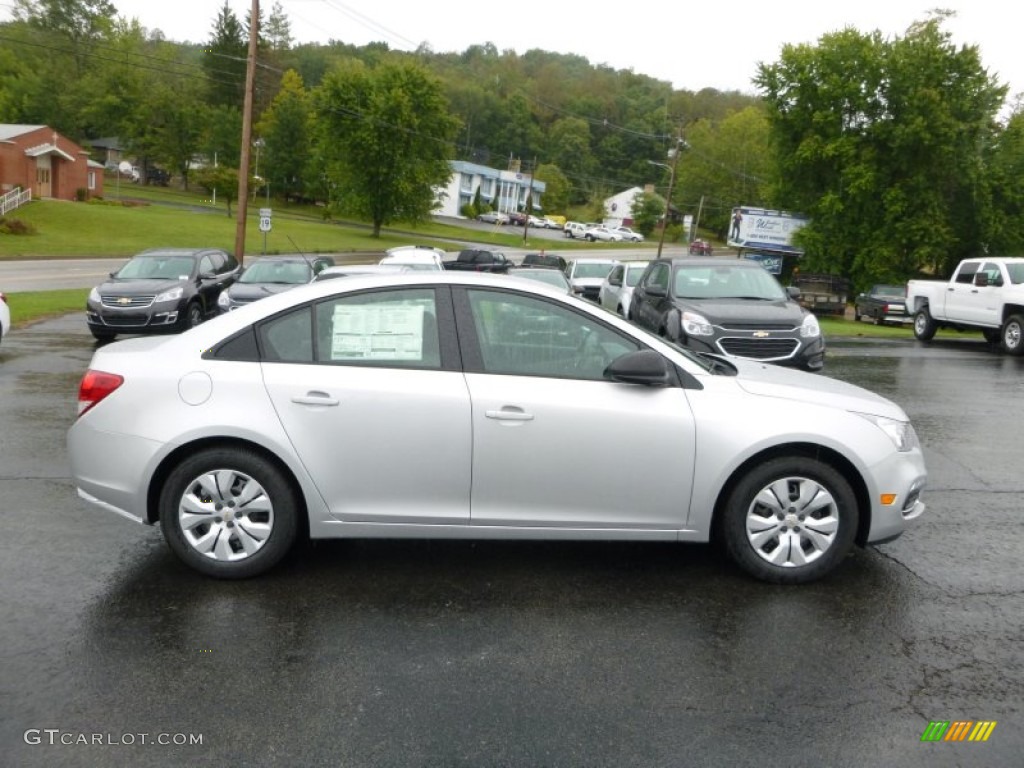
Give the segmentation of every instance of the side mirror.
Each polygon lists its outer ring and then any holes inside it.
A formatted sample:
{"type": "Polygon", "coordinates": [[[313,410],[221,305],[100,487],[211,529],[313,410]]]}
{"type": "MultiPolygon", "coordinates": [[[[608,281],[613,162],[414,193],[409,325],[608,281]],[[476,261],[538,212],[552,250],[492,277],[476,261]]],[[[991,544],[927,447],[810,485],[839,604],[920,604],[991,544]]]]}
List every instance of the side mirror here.
{"type": "Polygon", "coordinates": [[[667,386],[670,381],[668,365],[662,355],[653,350],[642,350],[624,354],[612,361],[606,368],[604,372],[604,377],[613,381],[652,387],[660,387],[667,386]]]}
{"type": "Polygon", "coordinates": [[[794,286],[790,286],[785,289],[790,298],[795,300],[800,298],[801,292],[799,288],[794,286]]]}

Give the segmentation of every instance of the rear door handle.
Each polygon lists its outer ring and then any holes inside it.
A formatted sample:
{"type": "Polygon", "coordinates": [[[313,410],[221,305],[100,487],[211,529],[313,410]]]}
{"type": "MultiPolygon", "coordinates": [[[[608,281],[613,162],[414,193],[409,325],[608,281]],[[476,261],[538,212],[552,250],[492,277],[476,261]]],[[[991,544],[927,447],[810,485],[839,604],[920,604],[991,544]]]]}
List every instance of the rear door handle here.
{"type": "Polygon", "coordinates": [[[339,405],[339,400],[330,396],[327,392],[312,391],[303,396],[297,396],[290,398],[293,403],[304,405],[325,406],[335,406],[339,405]]]}

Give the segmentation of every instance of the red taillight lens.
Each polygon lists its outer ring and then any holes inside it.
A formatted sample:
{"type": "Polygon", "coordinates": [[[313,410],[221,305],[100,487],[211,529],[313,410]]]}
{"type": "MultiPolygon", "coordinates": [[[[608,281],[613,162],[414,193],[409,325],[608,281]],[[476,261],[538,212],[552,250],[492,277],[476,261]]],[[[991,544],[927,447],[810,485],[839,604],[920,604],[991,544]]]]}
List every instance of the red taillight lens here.
{"type": "Polygon", "coordinates": [[[90,369],[85,374],[80,384],[78,400],[78,415],[80,416],[114,391],[124,382],[124,378],[119,375],[90,369]]]}

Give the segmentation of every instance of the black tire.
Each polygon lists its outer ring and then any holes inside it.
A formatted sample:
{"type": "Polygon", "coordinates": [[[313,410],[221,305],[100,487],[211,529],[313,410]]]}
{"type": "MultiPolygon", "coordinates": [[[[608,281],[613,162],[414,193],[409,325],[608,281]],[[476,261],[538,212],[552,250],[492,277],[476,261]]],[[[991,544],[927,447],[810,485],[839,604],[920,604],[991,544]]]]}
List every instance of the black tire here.
{"type": "Polygon", "coordinates": [[[295,493],[283,473],[271,462],[259,454],[243,448],[222,447],[203,450],[186,458],[172,470],[160,492],[159,507],[161,529],[170,548],[186,564],[204,574],[223,579],[243,579],[263,573],[279,562],[291,548],[297,536],[300,505],[295,493]]]}
{"type": "Polygon", "coordinates": [[[937,324],[931,316],[927,307],[923,307],[914,315],[913,324],[914,335],[918,340],[925,341],[931,340],[934,336],[937,330],[937,324]]]}
{"type": "Polygon", "coordinates": [[[721,513],[720,530],[725,548],[731,559],[742,569],[759,580],[780,584],[799,584],[817,580],[833,570],[846,556],[852,547],[858,527],[858,512],[854,494],[848,482],[834,467],[820,461],[799,456],[773,458],[753,468],[733,489],[721,513]]]}
{"type": "Polygon", "coordinates": [[[183,329],[187,330],[195,327],[202,323],[204,318],[201,305],[196,301],[191,301],[186,310],[183,319],[183,329]]]}
{"type": "Polygon", "coordinates": [[[1000,334],[1000,342],[1003,350],[1007,353],[1016,356],[1024,355],[1024,316],[1018,314],[1014,314],[1009,317],[1003,325],[1000,334]]]}
{"type": "Polygon", "coordinates": [[[110,342],[116,337],[116,333],[109,333],[92,329],[90,329],[92,336],[97,342],[104,343],[110,342]]]}

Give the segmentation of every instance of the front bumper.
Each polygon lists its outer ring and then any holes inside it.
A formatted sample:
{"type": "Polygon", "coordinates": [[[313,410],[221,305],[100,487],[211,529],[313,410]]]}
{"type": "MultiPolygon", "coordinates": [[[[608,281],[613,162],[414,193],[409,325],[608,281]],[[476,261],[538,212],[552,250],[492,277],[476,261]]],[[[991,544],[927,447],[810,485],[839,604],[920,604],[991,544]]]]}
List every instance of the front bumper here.
{"type": "Polygon", "coordinates": [[[810,371],[823,369],[825,354],[824,337],[804,338],[799,335],[799,331],[775,331],[767,332],[756,330],[732,330],[714,326],[714,334],[710,336],[683,336],[683,345],[693,350],[786,366],[798,367],[810,371]]]}
{"type": "Polygon", "coordinates": [[[908,526],[921,517],[926,510],[926,506],[920,497],[928,481],[922,451],[918,448],[912,451],[894,453],[878,464],[869,469],[874,488],[868,490],[871,494],[871,523],[864,540],[864,544],[878,544],[893,540],[902,534],[908,526]],[[894,498],[891,504],[882,504],[882,496],[886,494],[893,494],[894,498]]]}
{"type": "Polygon", "coordinates": [[[108,306],[90,301],[87,306],[87,325],[94,330],[115,333],[127,333],[166,332],[176,330],[181,323],[183,306],[181,302],[177,301],[154,303],[145,308],[127,307],[122,309],[108,306]]]}

